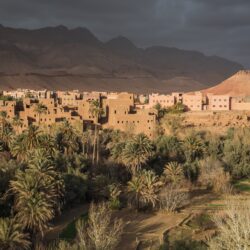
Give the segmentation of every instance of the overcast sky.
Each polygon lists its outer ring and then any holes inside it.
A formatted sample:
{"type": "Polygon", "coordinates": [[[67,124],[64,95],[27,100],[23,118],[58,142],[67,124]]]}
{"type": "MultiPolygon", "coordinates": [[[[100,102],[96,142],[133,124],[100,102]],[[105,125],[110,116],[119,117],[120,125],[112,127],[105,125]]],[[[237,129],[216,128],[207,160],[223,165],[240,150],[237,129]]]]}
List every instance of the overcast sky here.
{"type": "Polygon", "coordinates": [[[168,46],[201,51],[209,55],[219,55],[239,62],[250,69],[250,0],[0,0],[0,23],[6,26],[29,28],[35,28],[47,26],[64,25],[70,28],[79,27],[79,26],[88,28],[101,40],[107,40],[118,35],[122,35],[127,37],[139,46],[163,45],[168,46]]]}

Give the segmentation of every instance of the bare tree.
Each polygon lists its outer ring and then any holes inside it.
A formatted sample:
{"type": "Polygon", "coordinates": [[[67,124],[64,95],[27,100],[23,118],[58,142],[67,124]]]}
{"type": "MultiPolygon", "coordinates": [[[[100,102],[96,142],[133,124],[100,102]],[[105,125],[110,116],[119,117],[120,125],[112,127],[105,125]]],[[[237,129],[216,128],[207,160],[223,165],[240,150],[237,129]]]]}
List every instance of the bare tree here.
{"type": "Polygon", "coordinates": [[[227,200],[226,204],[227,208],[223,211],[216,214],[213,219],[218,228],[219,234],[213,239],[209,243],[210,249],[217,250],[224,250],[233,249],[242,250],[246,250],[250,249],[250,199],[244,200],[240,197],[235,198],[231,198],[227,200]]]}
{"type": "Polygon", "coordinates": [[[187,192],[183,191],[177,186],[173,184],[169,184],[163,188],[160,193],[159,197],[160,205],[160,209],[167,212],[173,212],[177,210],[179,208],[186,204],[188,200],[188,196],[187,192]]]}
{"type": "Polygon", "coordinates": [[[230,181],[231,181],[230,174],[225,172],[222,163],[218,160],[215,159],[211,157],[209,157],[199,162],[200,170],[199,182],[203,185],[204,185],[213,189],[213,191],[217,192],[218,193],[231,193],[232,191],[230,181]]]}
{"type": "Polygon", "coordinates": [[[91,204],[89,211],[89,218],[87,224],[83,220],[77,221],[77,230],[78,234],[79,246],[81,249],[98,250],[110,250],[115,249],[120,239],[123,229],[123,222],[121,219],[113,218],[110,210],[108,204],[104,203],[96,204],[91,204]]]}

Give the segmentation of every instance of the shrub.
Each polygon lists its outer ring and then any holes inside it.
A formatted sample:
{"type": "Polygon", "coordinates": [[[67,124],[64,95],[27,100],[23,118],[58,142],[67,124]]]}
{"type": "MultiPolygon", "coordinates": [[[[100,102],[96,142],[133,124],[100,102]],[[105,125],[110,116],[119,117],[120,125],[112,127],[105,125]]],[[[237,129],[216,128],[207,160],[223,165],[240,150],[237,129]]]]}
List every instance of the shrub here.
{"type": "Polygon", "coordinates": [[[123,231],[123,221],[120,219],[112,219],[112,215],[110,210],[108,204],[102,203],[96,205],[92,203],[90,207],[89,212],[88,220],[87,224],[82,220],[78,221],[76,226],[78,235],[77,238],[80,249],[88,249],[109,250],[116,249],[117,246],[120,240],[121,235],[123,231]]]}
{"type": "Polygon", "coordinates": [[[180,189],[178,186],[171,184],[169,184],[162,189],[159,195],[160,209],[167,212],[172,212],[176,211],[179,208],[183,206],[187,203],[188,199],[188,194],[180,189]]]}
{"type": "Polygon", "coordinates": [[[200,169],[199,182],[203,185],[207,186],[207,188],[212,188],[215,192],[220,193],[224,193],[229,191],[230,189],[230,177],[229,173],[226,173],[221,162],[212,158],[207,158],[205,159],[200,161],[199,163],[200,169]]]}
{"type": "Polygon", "coordinates": [[[218,228],[219,234],[213,239],[209,243],[210,249],[221,249],[225,250],[230,249],[249,249],[250,243],[250,236],[249,238],[250,232],[250,200],[243,200],[239,198],[232,198],[228,199],[226,204],[227,208],[223,211],[216,214],[213,219],[215,223],[218,228]]]}

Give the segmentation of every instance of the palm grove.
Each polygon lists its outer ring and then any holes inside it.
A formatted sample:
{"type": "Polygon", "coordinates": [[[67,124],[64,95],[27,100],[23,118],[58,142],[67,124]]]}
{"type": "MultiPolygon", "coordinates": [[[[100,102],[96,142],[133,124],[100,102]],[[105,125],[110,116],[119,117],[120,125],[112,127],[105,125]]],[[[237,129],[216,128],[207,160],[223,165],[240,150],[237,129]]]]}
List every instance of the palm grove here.
{"type": "MultiPolygon", "coordinates": [[[[207,131],[201,131],[189,130],[184,132],[179,115],[164,111],[159,110],[162,115],[153,141],[143,134],[134,135],[127,132],[111,130],[101,130],[99,125],[95,124],[93,129],[84,131],[72,126],[66,121],[60,125],[49,129],[43,129],[32,125],[26,130],[20,133],[21,120],[17,117],[10,121],[2,111],[0,119],[0,196],[0,249],[66,249],[70,248],[75,249],[115,249],[122,234],[124,224],[121,220],[111,218],[112,210],[130,207],[138,212],[160,210],[170,212],[177,211],[190,202],[190,190],[194,187],[205,187],[212,192],[227,193],[232,192],[232,182],[250,176],[250,129],[229,129],[225,135],[215,135],[207,131]],[[70,244],[62,239],[54,242],[44,242],[44,236],[50,227],[53,219],[66,210],[83,203],[90,204],[89,213],[87,221],[79,220],[77,224],[77,238],[70,244]]],[[[212,249],[224,249],[219,247],[227,243],[234,244],[232,237],[226,237],[221,229],[211,243],[212,249]]],[[[97,102],[93,102],[92,107],[93,114],[98,120],[102,114],[102,110],[97,102]]],[[[244,247],[249,245],[249,237],[236,249],[248,249],[244,247]]],[[[38,113],[44,112],[45,106],[36,107],[38,113]]],[[[230,222],[230,218],[226,219],[221,224],[230,222]]]]}

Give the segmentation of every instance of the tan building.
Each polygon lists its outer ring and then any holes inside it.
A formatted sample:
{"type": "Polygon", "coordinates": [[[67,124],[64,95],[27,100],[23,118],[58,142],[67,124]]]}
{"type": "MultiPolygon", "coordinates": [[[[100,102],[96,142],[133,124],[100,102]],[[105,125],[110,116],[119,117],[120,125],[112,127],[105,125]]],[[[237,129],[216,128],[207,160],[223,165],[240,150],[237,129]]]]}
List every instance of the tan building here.
{"type": "Polygon", "coordinates": [[[199,111],[203,110],[203,104],[204,98],[201,92],[196,92],[193,94],[183,94],[182,99],[182,103],[186,106],[187,110],[192,111],[199,111]]]}
{"type": "Polygon", "coordinates": [[[110,108],[110,112],[108,118],[108,123],[104,125],[106,127],[119,130],[137,134],[139,133],[143,133],[152,138],[154,136],[156,121],[156,115],[154,111],[152,110],[144,109],[146,110],[129,110],[127,106],[122,108],[121,106],[117,108],[110,108]]]}
{"type": "Polygon", "coordinates": [[[78,104],[78,100],[80,100],[82,99],[81,95],[78,90],[77,92],[76,90],[74,91],[57,91],[56,93],[58,101],[59,104],[63,106],[77,106],[78,104]]]}
{"type": "Polygon", "coordinates": [[[209,94],[207,95],[208,101],[208,106],[209,110],[218,111],[226,111],[231,110],[231,97],[228,95],[217,95],[209,94]]]}
{"type": "Polygon", "coordinates": [[[249,111],[250,109],[250,97],[234,97],[232,98],[231,99],[231,110],[240,111],[249,111]]]}
{"type": "Polygon", "coordinates": [[[0,111],[5,112],[6,112],[7,118],[12,119],[10,118],[14,118],[16,114],[15,110],[16,106],[16,101],[6,101],[0,100],[0,111]]]}
{"type": "Polygon", "coordinates": [[[163,95],[156,93],[158,94],[154,94],[154,93],[150,95],[149,96],[149,108],[153,108],[155,105],[160,104],[162,108],[167,108],[172,106],[176,103],[176,99],[175,96],[171,95],[163,95]]]}

